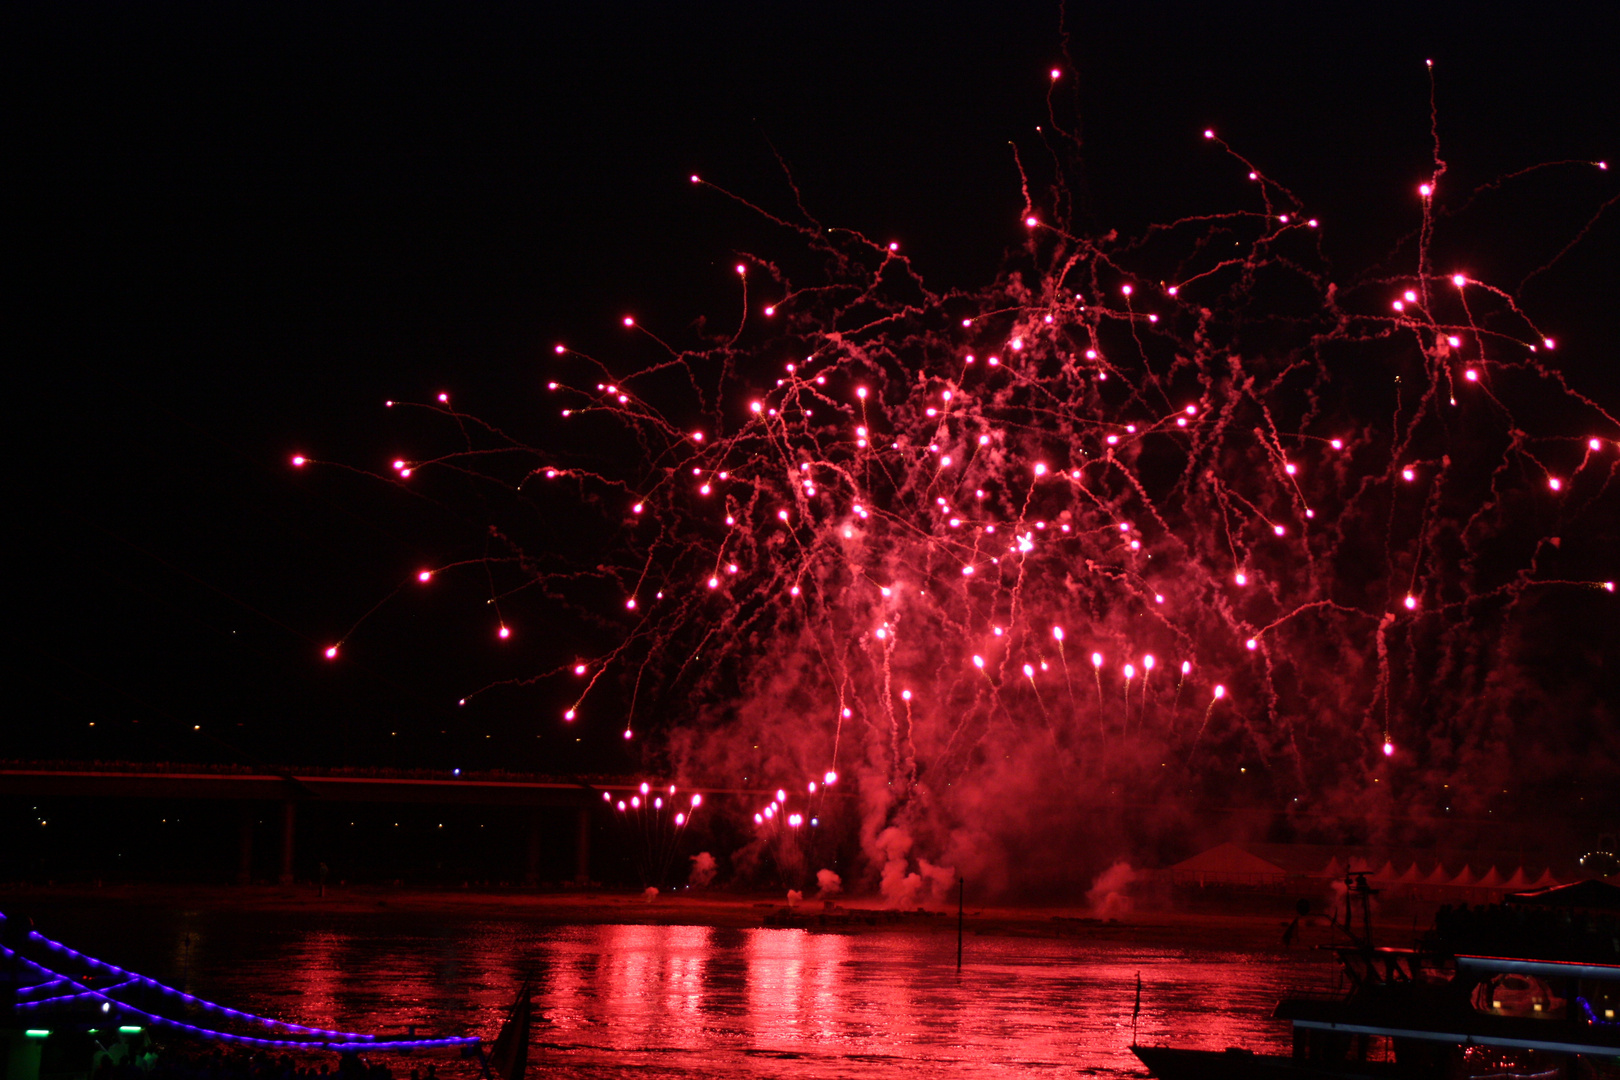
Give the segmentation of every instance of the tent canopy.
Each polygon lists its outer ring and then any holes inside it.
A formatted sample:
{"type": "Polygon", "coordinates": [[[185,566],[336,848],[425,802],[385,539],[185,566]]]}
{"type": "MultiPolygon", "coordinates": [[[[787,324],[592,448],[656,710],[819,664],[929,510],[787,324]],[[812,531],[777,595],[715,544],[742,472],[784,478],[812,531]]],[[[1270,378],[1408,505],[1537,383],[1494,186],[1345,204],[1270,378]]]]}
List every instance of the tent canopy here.
{"type": "Polygon", "coordinates": [[[1211,873],[1266,874],[1281,874],[1288,870],[1285,866],[1257,855],[1234,843],[1227,842],[1174,865],[1170,870],[1211,873]]]}

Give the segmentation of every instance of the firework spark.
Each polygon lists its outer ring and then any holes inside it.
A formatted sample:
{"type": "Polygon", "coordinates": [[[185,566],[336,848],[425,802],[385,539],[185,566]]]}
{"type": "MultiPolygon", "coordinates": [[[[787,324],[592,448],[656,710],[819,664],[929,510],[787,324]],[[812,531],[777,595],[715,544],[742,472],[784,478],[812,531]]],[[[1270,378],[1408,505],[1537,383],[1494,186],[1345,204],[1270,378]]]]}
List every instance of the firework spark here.
{"type": "MultiPolygon", "coordinates": [[[[850,776],[860,841],[874,865],[892,860],[900,827],[931,855],[969,862],[1030,820],[1017,810],[1043,791],[1193,790],[1237,759],[1261,766],[1273,793],[1295,797],[1356,789],[1395,756],[1431,755],[1434,769],[1465,769],[1508,703],[1534,694],[1504,678],[1522,641],[1516,610],[1540,591],[1576,585],[1605,589],[1612,536],[1547,570],[1564,530],[1610,527],[1620,422],[1552,365],[1553,338],[1511,292],[1444,262],[1448,190],[1437,172],[1408,207],[1422,244],[1404,271],[1344,281],[1329,274],[1311,207],[1206,130],[1210,171],[1239,168],[1254,181],[1255,206],[1158,225],[1137,237],[1083,235],[1069,223],[1061,190],[1020,216],[1028,239],[998,280],[978,292],[932,292],[896,243],[769,216],[821,270],[793,281],[774,261],[747,255],[735,270],[746,313],[740,325],[694,347],[678,349],[634,317],[623,318],[626,353],[652,342],[663,355],[647,365],[557,348],[545,374],[551,409],[590,442],[630,448],[611,469],[517,442],[436,401],[468,443],[394,468],[400,483],[439,469],[495,479],[549,507],[567,498],[606,517],[588,530],[601,546],[590,566],[564,566],[497,529],[498,560],[536,585],[588,578],[612,594],[601,607],[614,644],[576,666],[592,678],[566,712],[585,720],[606,673],[630,688],[625,726],[657,731],[660,753],[682,773],[776,778],[805,792],[749,812],[773,845],[822,823],[812,777],[850,776]],[[1074,694],[1064,648],[1091,656],[1096,696],[1074,694]],[[1157,662],[1180,668],[1174,687],[1149,678],[1157,662]],[[491,463],[527,462],[515,483],[491,463]]],[[[513,633],[496,604],[497,636],[513,633]]]]}

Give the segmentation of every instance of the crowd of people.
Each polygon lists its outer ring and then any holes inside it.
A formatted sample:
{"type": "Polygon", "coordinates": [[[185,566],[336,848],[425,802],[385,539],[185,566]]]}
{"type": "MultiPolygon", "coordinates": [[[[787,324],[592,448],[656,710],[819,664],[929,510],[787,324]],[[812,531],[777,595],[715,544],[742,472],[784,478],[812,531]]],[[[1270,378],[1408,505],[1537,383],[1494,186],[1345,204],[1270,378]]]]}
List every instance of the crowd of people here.
{"type": "MultiPolygon", "coordinates": [[[[160,1049],[145,1040],[135,1044],[117,1043],[96,1053],[91,1080],[405,1080],[398,1070],[381,1061],[371,1061],[351,1053],[339,1056],[334,1064],[330,1059],[318,1060],[309,1055],[275,1054],[245,1049],[214,1046],[171,1046],[160,1049]]],[[[407,1080],[438,1080],[436,1063],[411,1066],[407,1080]]]]}

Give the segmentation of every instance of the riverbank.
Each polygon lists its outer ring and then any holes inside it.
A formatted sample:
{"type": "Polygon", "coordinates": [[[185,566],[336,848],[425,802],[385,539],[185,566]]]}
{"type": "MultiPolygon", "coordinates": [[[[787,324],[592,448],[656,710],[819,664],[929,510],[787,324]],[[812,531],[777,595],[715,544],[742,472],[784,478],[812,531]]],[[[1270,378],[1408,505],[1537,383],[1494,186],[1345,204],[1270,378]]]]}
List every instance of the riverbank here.
{"type": "MultiPolygon", "coordinates": [[[[882,931],[955,935],[959,926],[955,904],[895,911],[874,900],[802,901],[790,907],[779,897],[714,891],[661,894],[653,898],[629,890],[585,889],[552,891],[406,888],[394,886],[268,886],[215,886],[138,884],[33,886],[0,884],[0,912],[25,915],[46,923],[55,912],[133,922],[144,912],[252,911],[270,913],[347,916],[384,913],[519,921],[544,925],[694,925],[734,929],[769,926],[854,934],[882,931]]],[[[1129,942],[1154,947],[1220,948],[1246,951],[1291,950],[1344,941],[1343,931],[1320,914],[1295,924],[1291,905],[1273,896],[1206,897],[1196,908],[1115,911],[1106,917],[1084,905],[998,906],[967,904],[962,916],[963,933],[974,936],[1045,937],[1129,942]]],[[[1404,942],[1428,925],[1427,912],[1387,911],[1377,927],[1382,940],[1404,942]]]]}

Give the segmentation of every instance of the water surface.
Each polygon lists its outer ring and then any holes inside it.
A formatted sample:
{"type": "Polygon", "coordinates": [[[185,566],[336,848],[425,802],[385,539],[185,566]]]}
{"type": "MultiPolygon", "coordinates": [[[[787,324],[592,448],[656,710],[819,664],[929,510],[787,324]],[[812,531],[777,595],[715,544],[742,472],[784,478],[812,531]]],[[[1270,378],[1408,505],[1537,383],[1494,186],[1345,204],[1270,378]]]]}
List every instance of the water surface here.
{"type": "MultiPolygon", "coordinates": [[[[1137,974],[1141,975],[1140,1041],[1212,1049],[1234,1046],[1286,1053],[1288,1029],[1269,1018],[1278,997],[1331,982],[1333,971],[1311,955],[1154,947],[1078,938],[967,937],[964,969],[957,974],[955,936],[899,930],[854,933],[645,925],[560,926],[451,916],[211,912],[153,917],[139,928],[114,928],[103,919],[43,919],[41,929],[95,955],[175,981],[212,1000],[298,1023],[367,1032],[492,1035],[525,975],[533,976],[539,1013],[532,1064],[557,1077],[872,1077],[1009,1077],[1063,1074],[1144,1075],[1130,1052],[1137,974]]],[[[471,1063],[437,1054],[440,1076],[471,1077],[471,1063]]],[[[396,1076],[427,1059],[395,1059],[396,1076]]]]}

